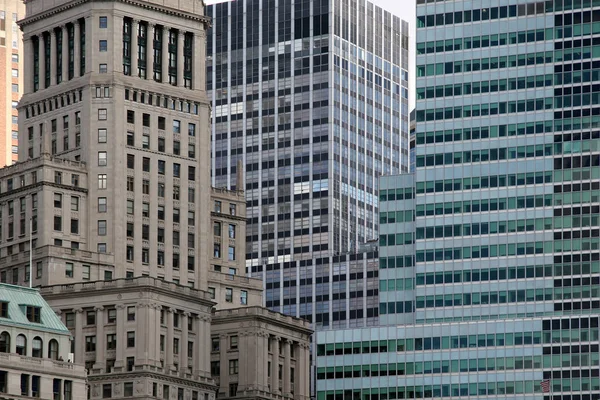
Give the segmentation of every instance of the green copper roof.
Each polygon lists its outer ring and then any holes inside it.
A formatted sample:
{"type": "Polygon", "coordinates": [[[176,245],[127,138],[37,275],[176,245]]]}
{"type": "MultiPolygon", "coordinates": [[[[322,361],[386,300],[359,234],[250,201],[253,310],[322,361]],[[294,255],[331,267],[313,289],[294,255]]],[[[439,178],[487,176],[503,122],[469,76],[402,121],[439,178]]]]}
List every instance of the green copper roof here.
{"type": "Polygon", "coordinates": [[[4,318],[0,317],[0,325],[11,325],[30,328],[35,330],[48,331],[69,334],[69,330],[64,325],[54,311],[43,298],[37,289],[32,289],[25,287],[0,283],[0,302],[4,302],[8,303],[8,318],[4,318]],[[40,323],[30,322],[27,317],[27,306],[40,307],[40,323]]]}

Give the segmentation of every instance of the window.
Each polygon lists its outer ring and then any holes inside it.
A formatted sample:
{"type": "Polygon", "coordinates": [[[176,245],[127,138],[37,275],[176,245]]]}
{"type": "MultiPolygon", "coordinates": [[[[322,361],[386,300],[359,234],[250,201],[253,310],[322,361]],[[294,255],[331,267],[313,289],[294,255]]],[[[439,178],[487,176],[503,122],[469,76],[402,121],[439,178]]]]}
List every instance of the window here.
{"type": "Polygon", "coordinates": [[[157,214],[158,220],[164,220],[165,216],[165,210],[164,206],[160,205],[158,207],[158,212],[157,214]]]}
{"type": "Polygon", "coordinates": [[[233,289],[231,288],[226,288],[225,300],[230,303],[233,302],[233,289]]]}
{"type": "Polygon", "coordinates": [[[25,336],[21,334],[17,336],[16,341],[16,352],[17,354],[25,356],[27,353],[27,340],[25,336]]]}
{"type": "Polygon", "coordinates": [[[127,179],[126,188],[127,186],[127,191],[129,191],[133,192],[135,188],[134,185],[134,177],[132,176],[128,176],[127,179]]]}
{"type": "Polygon", "coordinates": [[[213,230],[214,236],[219,237],[221,236],[221,223],[219,222],[214,222],[214,226],[213,230]]]}
{"type": "Polygon", "coordinates": [[[181,124],[179,120],[173,120],[173,133],[175,134],[179,134],[180,132],[180,126],[181,124]]]}
{"type": "Polygon", "coordinates": [[[195,167],[191,166],[188,166],[188,180],[193,181],[195,180],[195,171],[196,171],[195,167]]]}
{"type": "Polygon", "coordinates": [[[82,279],[85,280],[90,280],[90,266],[88,265],[83,265],[82,268],[82,279]]]}
{"type": "Polygon", "coordinates": [[[66,263],[65,272],[65,277],[69,278],[73,278],[74,274],[74,267],[73,263],[66,263]]]}
{"type": "Polygon", "coordinates": [[[219,213],[221,213],[222,204],[221,201],[215,201],[214,204],[214,212],[219,213]]]}
{"type": "Polygon", "coordinates": [[[241,296],[240,300],[242,305],[247,305],[248,303],[248,292],[246,290],[242,290],[241,292],[241,296]]]}
{"type": "Polygon", "coordinates": [[[86,325],[90,326],[96,324],[96,312],[94,311],[88,311],[86,314],[86,325]]]}
{"type": "Polygon", "coordinates": [[[191,144],[188,144],[188,157],[191,158],[195,158],[195,145],[191,144]]]}
{"type": "Polygon", "coordinates": [[[134,201],[132,200],[127,200],[127,214],[131,215],[134,214],[134,201]]]}
{"type": "Polygon", "coordinates": [[[126,249],[126,261],[134,261],[134,247],[132,246],[127,246],[126,249]]]}
{"type": "Polygon", "coordinates": [[[107,120],[107,109],[98,109],[98,120],[107,120]]]}
{"type": "Polygon", "coordinates": [[[79,234],[79,220],[77,219],[71,219],[71,234],[79,234]]]}
{"type": "Polygon", "coordinates": [[[17,69],[12,69],[12,77],[16,77],[15,78],[19,77],[19,70],[17,69]]]}
{"type": "Polygon", "coordinates": [[[196,136],[196,125],[192,123],[189,123],[188,126],[188,132],[189,136],[196,136]]]}
{"type": "Polygon", "coordinates": [[[105,197],[99,197],[98,200],[98,213],[106,213],[107,209],[107,198],[105,197]]]}
{"type": "Polygon", "coordinates": [[[103,151],[99,152],[98,153],[98,166],[106,166],[107,164],[107,152],[103,151]]]}
{"type": "Polygon", "coordinates": [[[54,207],[57,208],[62,208],[62,196],[63,195],[56,193],[54,195],[54,207]]]}
{"type": "Polygon", "coordinates": [[[142,165],[144,173],[145,172],[150,172],[150,158],[145,157],[144,156],[142,165]]]}
{"type": "MultiPolygon", "coordinates": [[[[107,248],[106,243],[98,243],[97,248],[98,253],[103,253],[103,254],[107,252],[107,248]]],[[[106,273],[105,274],[106,276],[106,273]]]]}
{"type": "Polygon", "coordinates": [[[158,183],[158,197],[164,198],[165,196],[165,184],[163,183],[158,183]]]}
{"type": "Polygon", "coordinates": [[[108,20],[107,16],[100,16],[99,19],[99,28],[104,29],[106,29],[108,24],[108,20]]]}
{"type": "Polygon", "coordinates": [[[180,141],[173,141],[173,154],[178,155],[180,155],[181,151],[181,146],[180,141]]]}
{"type": "Polygon", "coordinates": [[[0,317],[3,318],[7,318],[9,317],[8,312],[8,302],[3,302],[5,301],[1,302],[0,303],[0,317]]]}
{"type": "Polygon", "coordinates": [[[148,195],[150,194],[150,181],[148,180],[143,180],[142,183],[142,193],[148,195]]]}
{"type": "Polygon", "coordinates": [[[107,50],[107,40],[99,40],[99,51],[102,52],[106,52],[107,50]]]}
{"type": "Polygon", "coordinates": [[[73,196],[71,196],[71,211],[79,211],[79,197],[73,196]]]}
{"type": "Polygon", "coordinates": [[[187,350],[187,356],[188,358],[192,358],[193,357],[193,353],[194,343],[190,341],[188,341],[187,350]]]}
{"type": "Polygon", "coordinates": [[[229,360],[229,375],[236,375],[238,374],[239,364],[239,360],[235,359],[236,360],[229,360]]]}
{"type": "Polygon", "coordinates": [[[236,205],[234,204],[230,204],[229,208],[230,210],[230,215],[235,216],[236,214],[236,205]]]}
{"type": "Polygon", "coordinates": [[[127,367],[127,371],[133,371],[133,368],[135,364],[135,358],[133,357],[127,357],[126,360],[127,367]]]}
{"type": "Polygon", "coordinates": [[[158,172],[160,175],[164,175],[165,173],[165,161],[161,160],[158,160],[158,172]]]}
{"type": "Polygon", "coordinates": [[[135,138],[134,132],[130,131],[128,131],[127,134],[127,145],[130,146],[134,146],[134,136],[135,138]]]}
{"type": "Polygon", "coordinates": [[[188,202],[190,203],[194,203],[195,201],[195,189],[193,188],[188,188],[188,202]]]}
{"type": "Polygon", "coordinates": [[[218,361],[211,361],[211,375],[216,376],[220,376],[220,362],[218,361]]]}
{"type": "Polygon", "coordinates": [[[54,216],[54,230],[57,231],[62,231],[62,218],[59,216],[54,216]]]}
{"type": "Polygon", "coordinates": [[[41,277],[42,279],[43,264],[41,261],[36,263],[36,278],[40,279],[41,277]]]}
{"type": "Polygon", "coordinates": [[[163,138],[158,138],[158,151],[161,152],[165,152],[165,139],[163,138]]]}
{"type": "Polygon", "coordinates": [[[107,232],[107,224],[106,220],[99,220],[98,223],[98,235],[101,236],[105,236],[107,232]]]}
{"type": "Polygon", "coordinates": [[[234,335],[233,335],[231,336],[230,337],[230,349],[233,350],[238,349],[238,336],[234,335]]]}
{"type": "Polygon", "coordinates": [[[142,138],[142,148],[145,149],[149,149],[150,147],[150,139],[149,135],[143,135],[142,138]]]}
{"type": "Polygon", "coordinates": [[[124,397],[133,397],[133,382],[125,382],[124,385],[124,397]]]}
{"type": "Polygon", "coordinates": [[[158,120],[158,129],[161,130],[165,130],[166,122],[166,121],[165,117],[160,117],[159,115],[158,120]]]}
{"type": "Polygon", "coordinates": [[[102,387],[102,398],[112,398],[112,384],[103,384],[102,387]]]}
{"type": "Polygon", "coordinates": [[[173,354],[177,355],[178,353],[179,355],[179,340],[178,338],[174,338],[173,341],[173,354]]]}
{"type": "Polygon", "coordinates": [[[107,187],[107,174],[98,174],[98,189],[106,189],[107,187]]]}
{"type": "Polygon", "coordinates": [[[11,86],[12,93],[18,93],[19,91],[19,85],[14,83],[11,86]]]}
{"type": "Polygon", "coordinates": [[[127,110],[127,123],[134,124],[135,122],[135,112],[132,110],[127,110]]]}
{"type": "Polygon", "coordinates": [[[180,164],[176,163],[174,163],[173,166],[173,175],[175,178],[179,178],[180,176],[180,164]]]}
{"type": "Polygon", "coordinates": [[[116,340],[117,340],[116,335],[117,334],[107,334],[106,337],[106,349],[109,350],[116,350],[117,345],[116,340]]]}
{"type": "Polygon", "coordinates": [[[194,226],[195,224],[195,212],[193,211],[188,211],[188,226],[194,226]]]}
{"type": "Polygon", "coordinates": [[[150,212],[149,207],[150,207],[149,203],[142,203],[142,216],[146,218],[149,218],[150,216],[150,212]]]}
{"type": "Polygon", "coordinates": [[[237,396],[238,384],[239,383],[230,383],[229,386],[229,396],[231,397],[235,397],[237,396]]]}
{"type": "Polygon", "coordinates": [[[190,249],[194,249],[195,247],[195,234],[193,233],[188,233],[188,248],[190,249]]]}
{"type": "Polygon", "coordinates": [[[114,308],[110,308],[112,309],[108,309],[107,317],[107,321],[109,324],[116,323],[117,315],[117,310],[114,308]]]}
{"type": "Polygon", "coordinates": [[[96,336],[86,336],[85,341],[85,351],[88,352],[94,352],[96,349],[96,336]]]}
{"type": "Polygon", "coordinates": [[[235,261],[235,247],[233,246],[229,246],[228,251],[228,260],[231,261],[235,261]]]}
{"type": "Polygon", "coordinates": [[[136,311],[136,310],[135,306],[128,306],[127,309],[127,321],[135,321],[136,311]]]}
{"type": "Polygon", "coordinates": [[[229,224],[229,238],[235,239],[236,235],[236,226],[232,224],[229,224]]]}
{"type": "Polygon", "coordinates": [[[99,66],[99,73],[104,74],[106,74],[108,69],[107,64],[105,63],[100,63],[99,66]]]}
{"type": "Polygon", "coordinates": [[[178,208],[174,208],[173,211],[173,222],[175,223],[179,223],[180,221],[180,210],[178,208]]]}
{"type": "Polygon", "coordinates": [[[132,223],[127,223],[126,232],[127,230],[127,237],[132,238],[134,237],[134,224],[132,223]]]}
{"type": "Polygon", "coordinates": [[[127,332],[127,346],[128,348],[132,347],[135,347],[135,332],[131,331],[127,332]]]}
{"type": "Polygon", "coordinates": [[[106,143],[107,141],[107,129],[101,128],[103,129],[98,129],[98,143],[106,143]]]}
{"type": "Polygon", "coordinates": [[[221,244],[219,243],[214,243],[213,253],[213,257],[216,258],[220,258],[221,256],[221,244]]]}

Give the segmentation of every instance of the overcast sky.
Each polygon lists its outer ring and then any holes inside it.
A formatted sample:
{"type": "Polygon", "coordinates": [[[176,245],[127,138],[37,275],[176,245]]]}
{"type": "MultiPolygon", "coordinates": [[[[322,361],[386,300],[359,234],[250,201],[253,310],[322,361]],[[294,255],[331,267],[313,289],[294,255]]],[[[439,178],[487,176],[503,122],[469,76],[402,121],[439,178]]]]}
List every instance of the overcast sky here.
{"type": "Polygon", "coordinates": [[[415,103],[414,98],[415,90],[414,86],[415,82],[415,69],[414,65],[415,49],[415,31],[416,9],[416,0],[371,0],[376,4],[398,16],[409,23],[410,27],[410,60],[409,67],[410,83],[409,81],[410,89],[409,91],[410,95],[410,111],[414,108],[415,103]]]}

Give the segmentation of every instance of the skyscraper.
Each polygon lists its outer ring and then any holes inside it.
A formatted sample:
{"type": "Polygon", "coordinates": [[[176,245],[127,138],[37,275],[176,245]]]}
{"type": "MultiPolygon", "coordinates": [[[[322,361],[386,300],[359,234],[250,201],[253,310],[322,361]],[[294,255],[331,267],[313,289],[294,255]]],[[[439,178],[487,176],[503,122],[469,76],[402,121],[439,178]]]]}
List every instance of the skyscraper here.
{"type": "Polygon", "coordinates": [[[207,77],[208,93],[213,105],[212,160],[213,186],[232,188],[236,182],[237,162],[241,160],[245,166],[244,181],[248,206],[247,267],[249,274],[263,278],[266,289],[266,305],[279,311],[309,319],[318,326],[360,326],[377,319],[376,251],[366,251],[362,245],[376,237],[378,229],[377,178],[383,174],[399,173],[408,170],[408,23],[365,0],[247,0],[207,6],[207,14],[214,19],[208,41],[207,77]]]}
{"type": "Polygon", "coordinates": [[[534,2],[505,0],[490,2],[417,2],[417,33],[416,174],[386,177],[380,182],[380,321],[390,325],[370,330],[341,331],[318,334],[318,392],[321,399],[362,398],[377,399],[458,397],[546,399],[599,399],[598,351],[600,295],[600,235],[597,227],[600,210],[600,130],[599,63],[600,4],[595,1],[558,1],[534,2]],[[362,354],[370,354],[367,366],[362,354]]]}
{"type": "Polygon", "coordinates": [[[23,1],[1,0],[0,5],[0,72],[2,79],[0,86],[0,109],[2,113],[0,117],[0,167],[16,162],[18,157],[18,116],[17,105],[23,90],[23,60],[22,37],[17,22],[25,13],[25,6],[23,1]]]}

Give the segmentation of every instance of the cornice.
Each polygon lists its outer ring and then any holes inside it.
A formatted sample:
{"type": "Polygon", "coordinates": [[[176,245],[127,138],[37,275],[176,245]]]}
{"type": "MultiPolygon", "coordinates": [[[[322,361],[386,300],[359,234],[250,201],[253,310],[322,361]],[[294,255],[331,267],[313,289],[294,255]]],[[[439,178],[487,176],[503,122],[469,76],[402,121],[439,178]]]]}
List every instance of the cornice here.
{"type": "MultiPolygon", "coordinates": [[[[211,212],[211,216],[216,218],[220,218],[226,220],[234,220],[242,222],[247,222],[247,217],[235,216],[229,214],[225,214],[212,211],[211,212]]],[[[217,198],[217,195],[213,197],[217,198]]]]}
{"type": "MultiPolygon", "coordinates": [[[[210,28],[211,24],[211,17],[197,15],[181,11],[173,8],[161,6],[157,4],[133,0],[112,0],[110,1],[131,5],[152,11],[156,11],[164,13],[168,15],[174,16],[192,21],[203,23],[206,29],[210,28]]],[[[18,23],[21,27],[46,19],[52,16],[87,3],[96,2],[106,2],[106,0],[74,0],[65,4],[55,7],[31,17],[22,19],[18,23]]]]}
{"type": "Polygon", "coordinates": [[[88,375],[87,379],[90,385],[101,383],[119,383],[124,381],[122,380],[127,380],[141,378],[148,378],[159,379],[162,381],[185,386],[192,388],[201,388],[210,391],[214,391],[217,387],[211,379],[212,383],[199,381],[194,378],[188,379],[158,372],[146,371],[133,371],[131,372],[93,375],[88,375]]]}
{"type": "MultiPolygon", "coordinates": [[[[48,186],[69,191],[73,191],[87,194],[88,192],[87,188],[77,187],[71,186],[63,184],[58,184],[51,182],[42,181],[22,187],[14,189],[8,192],[4,192],[0,194],[0,199],[7,198],[13,195],[17,195],[24,192],[28,192],[39,187],[48,186]]],[[[51,167],[48,165],[42,165],[46,167],[51,167]]],[[[17,176],[21,174],[16,174],[17,176]]]]}

